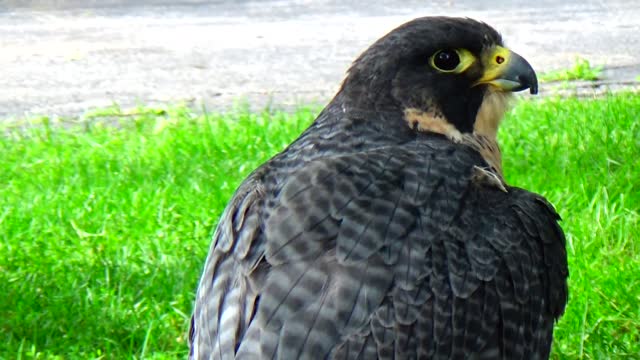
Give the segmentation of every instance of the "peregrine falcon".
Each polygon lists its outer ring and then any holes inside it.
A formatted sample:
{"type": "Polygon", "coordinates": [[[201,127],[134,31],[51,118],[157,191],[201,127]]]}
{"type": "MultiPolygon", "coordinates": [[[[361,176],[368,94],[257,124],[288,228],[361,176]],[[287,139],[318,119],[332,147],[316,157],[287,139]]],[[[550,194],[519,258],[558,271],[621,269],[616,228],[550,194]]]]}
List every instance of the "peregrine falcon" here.
{"type": "Polygon", "coordinates": [[[534,95],[537,91],[536,73],[524,58],[504,47],[499,33],[487,24],[466,18],[424,17],[405,23],[377,41],[354,61],[336,95],[305,131],[291,145],[251,173],[239,187],[220,218],[197,291],[190,332],[191,359],[545,359],[549,357],[554,323],[563,313],[568,297],[565,239],[556,211],[543,197],[505,183],[496,134],[513,92],[528,89],[534,95]]]}

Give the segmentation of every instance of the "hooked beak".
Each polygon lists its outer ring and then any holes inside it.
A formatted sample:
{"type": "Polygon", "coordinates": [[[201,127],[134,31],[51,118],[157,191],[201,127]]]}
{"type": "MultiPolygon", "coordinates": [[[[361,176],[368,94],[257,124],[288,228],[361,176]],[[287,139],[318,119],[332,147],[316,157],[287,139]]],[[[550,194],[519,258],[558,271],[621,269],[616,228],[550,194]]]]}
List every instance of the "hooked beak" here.
{"type": "Polygon", "coordinates": [[[537,94],[538,90],[538,84],[536,74],[530,64],[522,57],[516,53],[510,50],[500,46],[496,46],[487,50],[483,56],[482,61],[485,70],[481,78],[474,85],[487,84],[493,86],[503,91],[515,92],[524,90],[528,88],[531,94],[537,94]]]}

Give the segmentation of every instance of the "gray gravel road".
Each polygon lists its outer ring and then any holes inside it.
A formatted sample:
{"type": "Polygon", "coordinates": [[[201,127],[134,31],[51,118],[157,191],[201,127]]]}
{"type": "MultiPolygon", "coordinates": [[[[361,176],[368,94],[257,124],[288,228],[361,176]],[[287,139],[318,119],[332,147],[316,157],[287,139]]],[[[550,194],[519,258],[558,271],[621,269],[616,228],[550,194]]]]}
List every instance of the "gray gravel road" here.
{"type": "MultiPolygon", "coordinates": [[[[425,1],[274,1],[201,1],[177,0],[171,1],[135,0],[82,1],[78,0],[0,1],[0,119],[40,114],[78,116],[88,109],[117,103],[124,107],[153,103],[187,101],[198,105],[203,103],[210,109],[226,109],[239,99],[245,99],[258,108],[270,103],[286,108],[301,103],[325,103],[336,90],[351,60],[373,41],[396,26],[415,17],[429,15],[468,16],[488,22],[501,31],[508,45],[528,59],[539,72],[572,66],[577,56],[605,66],[605,77],[595,89],[583,84],[587,92],[599,91],[606,87],[637,86],[640,67],[640,0],[580,1],[537,0],[489,1],[458,0],[433,2],[425,1]]],[[[541,92],[549,92],[551,85],[544,85],[541,92]]]]}

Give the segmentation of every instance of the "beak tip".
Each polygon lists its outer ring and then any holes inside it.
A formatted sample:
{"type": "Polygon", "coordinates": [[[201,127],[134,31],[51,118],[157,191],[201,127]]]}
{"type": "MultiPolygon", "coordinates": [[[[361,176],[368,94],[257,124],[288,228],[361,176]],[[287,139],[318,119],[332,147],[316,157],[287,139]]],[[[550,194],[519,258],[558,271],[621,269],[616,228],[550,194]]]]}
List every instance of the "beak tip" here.
{"type": "Polygon", "coordinates": [[[528,73],[526,77],[525,84],[529,85],[530,94],[534,95],[538,93],[538,84],[537,77],[534,70],[531,67],[531,70],[529,74],[528,73]]]}
{"type": "Polygon", "coordinates": [[[517,76],[518,82],[527,88],[529,88],[530,94],[534,95],[538,93],[538,83],[536,74],[532,67],[528,63],[526,64],[529,68],[529,71],[526,72],[526,74],[517,76]]]}

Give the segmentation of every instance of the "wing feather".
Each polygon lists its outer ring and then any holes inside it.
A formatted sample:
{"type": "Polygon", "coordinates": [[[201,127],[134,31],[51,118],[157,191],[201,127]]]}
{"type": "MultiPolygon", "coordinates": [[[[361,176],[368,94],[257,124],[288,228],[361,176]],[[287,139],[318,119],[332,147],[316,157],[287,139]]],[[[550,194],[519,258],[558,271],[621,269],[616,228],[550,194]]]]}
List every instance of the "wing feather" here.
{"type": "Polygon", "coordinates": [[[472,165],[484,165],[480,156],[464,146],[433,139],[355,152],[296,161],[289,155],[278,158],[257,171],[241,186],[221,218],[198,291],[191,332],[192,358],[319,358],[352,359],[483,358],[528,359],[545,358],[549,353],[553,323],[562,312],[567,300],[565,240],[555,210],[541,197],[513,187],[507,193],[472,182],[472,165]]]}

